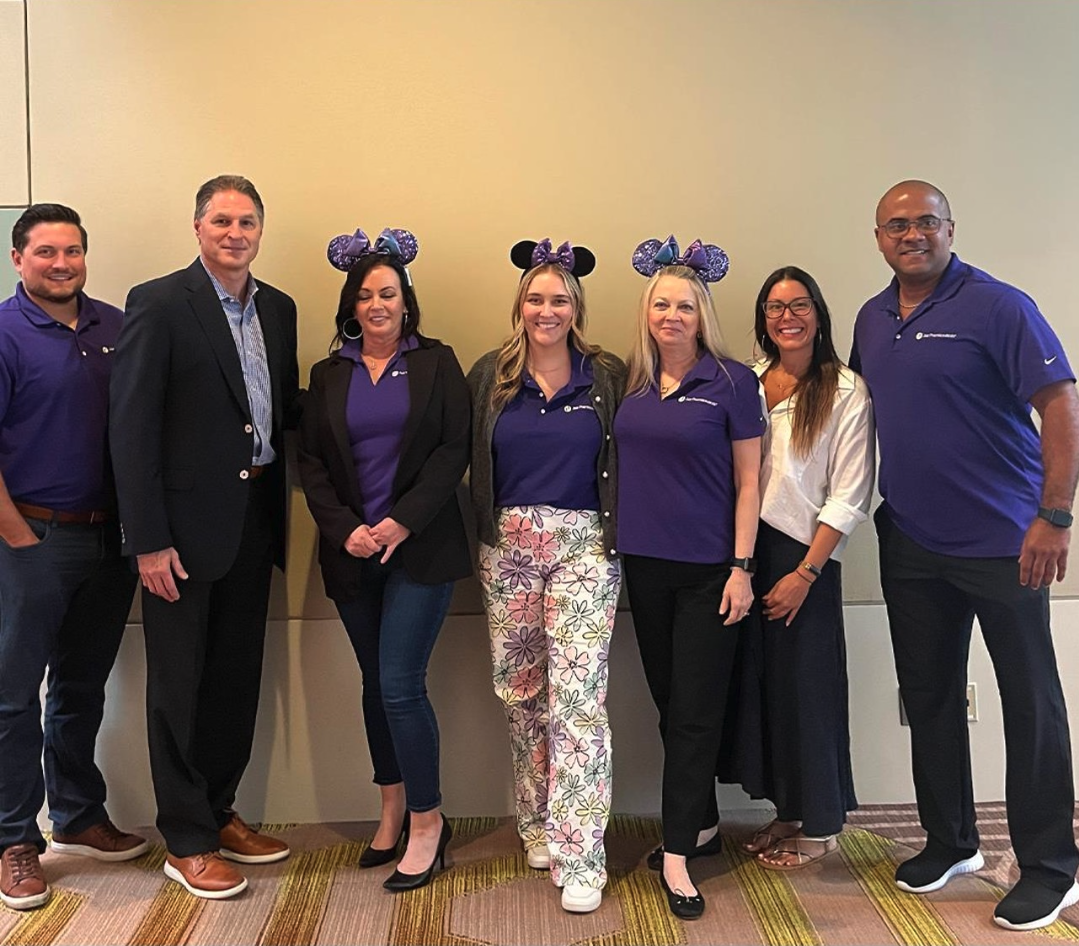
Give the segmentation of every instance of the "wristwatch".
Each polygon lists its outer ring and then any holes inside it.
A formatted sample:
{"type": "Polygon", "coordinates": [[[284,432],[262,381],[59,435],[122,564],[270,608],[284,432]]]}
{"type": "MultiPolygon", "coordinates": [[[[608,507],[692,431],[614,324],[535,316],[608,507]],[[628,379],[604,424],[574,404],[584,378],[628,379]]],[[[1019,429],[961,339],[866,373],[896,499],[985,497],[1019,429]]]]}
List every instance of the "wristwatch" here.
{"type": "Polygon", "coordinates": [[[734,556],[728,563],[730,567],[741,569],[751,575],[755,574],[757,562],[755,558],[749,557],[739,558],[734,556]]]}
{"type": "Polygon", "coordinates": [[[816,578],[820,578],[822,575],[822,570],[811,562],[803,560],[798,567],[811,574],[816,578]]]}
{"type": "Polygon", "coordinates": [[[1068,510],[1060,508],[1038,507],[1037,516],[1042,519],[1059,528],[1070,528],[1073,522],[1073,514],[1068,510]]]}

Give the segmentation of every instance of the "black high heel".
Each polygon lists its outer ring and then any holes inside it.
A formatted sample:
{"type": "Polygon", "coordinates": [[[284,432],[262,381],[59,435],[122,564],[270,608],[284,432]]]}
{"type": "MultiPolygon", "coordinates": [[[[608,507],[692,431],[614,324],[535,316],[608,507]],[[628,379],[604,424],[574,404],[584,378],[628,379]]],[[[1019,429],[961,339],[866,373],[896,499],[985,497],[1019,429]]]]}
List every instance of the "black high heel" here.
{"type": "Polygon", "coordinates": [[[661,885],[666,895],[669,908],[674,915],[684,920],[691,920],[700,918],[704,912],[705,904],[704,898],[699,892],[692,896],[687,896],[672,891],[667,882],[662,872],[660,872],[661,885]]]}
{"type": "Polygon", "coordinates": [[[393,873],[383,884],[384,888],[393,892],[400,892],[418,889],[423,887],[430,883],[433,878],[436,862],[441,869],[445,869],[445,850],[453,834],[452,827],[446,818],[442,814],[442,827],[436,852],[430,866],[423,872],[419,874],[407,874],[395,869],[393,873]]]}
{"type": "Polygon", "coordinates": [[[377,848],[370,846],[363,851],[358,861],[358,867],[365,869],[383,865],[395,859],[402,842],[407,845],[410,823],[410,812],[406,810],[402,825],[401,832],[398,839],[393,846],[387,849],[377,848]]]}

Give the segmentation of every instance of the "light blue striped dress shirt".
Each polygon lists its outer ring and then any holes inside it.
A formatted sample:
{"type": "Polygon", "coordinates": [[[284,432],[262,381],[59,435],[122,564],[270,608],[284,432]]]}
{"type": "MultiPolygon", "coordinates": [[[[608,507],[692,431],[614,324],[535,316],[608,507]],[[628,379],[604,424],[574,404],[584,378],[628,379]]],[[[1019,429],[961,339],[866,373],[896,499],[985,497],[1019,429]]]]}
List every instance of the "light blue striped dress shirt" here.
{"type": "Polygon", "coordinates": [[[250,273],[248,279],[246,305],[231,295],[207,268],[207,273],[214,287],[227,319],[241,364],[254,431],[252,461],[252,466],[262,466],[273,462],[277,456],[270,443],[272,428],[272,401],[270,377],[264,339],[254,299],[259,288],[250,273]]]}

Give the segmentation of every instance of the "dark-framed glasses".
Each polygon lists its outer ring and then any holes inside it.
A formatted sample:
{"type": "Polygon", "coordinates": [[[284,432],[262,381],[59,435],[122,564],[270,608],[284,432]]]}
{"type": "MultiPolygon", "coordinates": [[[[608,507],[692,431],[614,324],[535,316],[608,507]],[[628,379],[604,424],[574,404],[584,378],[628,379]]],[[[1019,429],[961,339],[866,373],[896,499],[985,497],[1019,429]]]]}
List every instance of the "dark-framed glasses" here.
{"type": "Polygon", "coordinates": [[[954,222],[949,218],[943,218],[933,215],[924,215],[912,220],[904,218],[893,218],[880,225],[881,229],[889,236],[896,239],[905,236],[912,226],[921,234],[926,235],[936,234],[944,222],[954,222]]]}
{"type": "Polygon", "coordinates": [[[813,300],[808,297],[798,297],[787,303],[776,300],[767,301],[761,306],[767,319],[780,319],[788,308],[793,316],[802,317],[808,316],[813,309],[813,300]]]}

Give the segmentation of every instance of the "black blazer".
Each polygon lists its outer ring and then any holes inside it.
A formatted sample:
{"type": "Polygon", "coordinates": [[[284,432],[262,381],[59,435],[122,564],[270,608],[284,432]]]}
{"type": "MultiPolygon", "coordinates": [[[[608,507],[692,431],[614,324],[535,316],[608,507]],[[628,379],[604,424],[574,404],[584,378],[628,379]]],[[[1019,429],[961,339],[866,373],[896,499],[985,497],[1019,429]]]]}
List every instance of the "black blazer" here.
{"type": "MultiPolygon", "coordinates": [[[[131,289],[113,363],[110,390],[110,439],[126,555],[136,555],[174,546],[191,578],[211,581],[222,577],[233,563],[239,546],[251,486],[246,472],[251,466],[253,443],[252,421],[241,365],[226,316],[200,259],[187,268],[131,289]]],[[[296,308],[292,298],[259,280],[256,305],[265,343],[272,393],[273,426],[271,442],[278,459],[266,469],[259,487],[272,496],[273,546],[275,563],[284,568],[286,495],[283,428],[295,426],[301,406],[296,355],[296,308]]]]}
{"type": "MultiPolygon", "coordinates": [[[[463,373],[452,349],[438,341],[419,337],[419,347],[403,353],[407,364],[410,406],[403,433],[389,516],[411,530],[411,534],[395,551],[412,580],[432,585],[471,575],[470,554],[456,492],[467,467],[470,449],[470,399],[463,373]]],[[[300,436],[299,467],[307,503],[320,531],[319,558],[327,595],[333,600],[350,600],[359,594],[362,561],[344,550],[344,541],[363,522],[360,486],[351,450],[346,418],[347,393],[356,362],[335,354],[313,365],[300,436]]]]}

